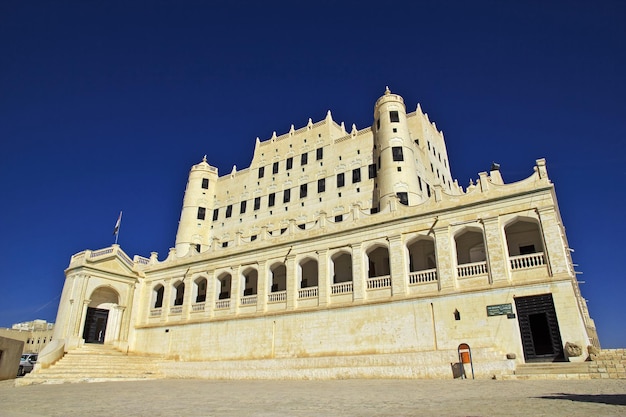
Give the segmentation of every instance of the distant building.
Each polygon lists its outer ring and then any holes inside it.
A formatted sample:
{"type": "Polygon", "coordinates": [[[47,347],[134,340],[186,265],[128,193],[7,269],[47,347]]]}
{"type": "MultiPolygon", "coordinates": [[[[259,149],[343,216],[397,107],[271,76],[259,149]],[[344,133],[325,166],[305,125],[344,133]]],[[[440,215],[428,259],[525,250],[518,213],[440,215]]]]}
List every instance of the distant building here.
{"type": "MultiPolygon", "coordinates": [[[[71,258],[59,307],[55,337],[68,351],[87,343],[107,343],[128,351],[169,355],[200,369],[199,362],[254,359],[300,358],[315,367],[314,358],[346,358],[346,367],[385,357],[424,359],[426,376],[443,376],[456,356],[460,343],[470,344],[475,359],[492,364],[492,372],[506,372],[511,363],[585,359],[566,356],[565,343],[599,346],[595,328],[579,289],[554,190],[543,159],[537,160],[531,175],[522,181],[505,185],[497,164],[464,189],[452,177],[444,137],[418,105],[416,111],[407,114],[403,98],[388,91],[376,101],[372,126],[361,130],[334,122],[329,112],[325,119],[261,142],[257,139],[250,167],[221,175],[205,158],[190,171],[175,243],[166,259],[129,257],[117,246],[80,252],[71,258]]],[[[371,366],[370,376],[400,376],[401,370],[371,366]]]]}
{"type": "Polygon", "coordinates": [[[42,351],[43,349],[52,338],[54,330],[54,323],[49,323],[45,320],[36,319],[32,321],[13,324],[11,329],[5,328],[0,328],[0,336],[22,341],[24,341],[23,352],[38,353],[42,351]]]}

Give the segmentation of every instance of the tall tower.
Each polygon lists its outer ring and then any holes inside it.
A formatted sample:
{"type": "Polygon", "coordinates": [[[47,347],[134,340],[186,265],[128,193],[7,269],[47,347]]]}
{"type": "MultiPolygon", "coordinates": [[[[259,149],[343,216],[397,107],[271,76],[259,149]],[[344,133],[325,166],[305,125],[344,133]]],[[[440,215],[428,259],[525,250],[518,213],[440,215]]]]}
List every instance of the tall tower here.
{"type": "Polygon", "coordinates": [[[214,195],[218,177],[218,169],[207,164],[205,155],[202,161],[191,168],[186,189],[184,194],[183,205],[176,238],[175,248],[178,256],[184,256],[192,247],[199,252],[204,251],[210,246],[210,233],[212,221],[213,203],[213,195],[214,195]]]}
{"type": "Polygon", "coordinates": [[[388,205],[390,200],[398,198],[401,204],[414,205],[422,201],[422,193],[420,189],[417,174],[416,158],[414,154],[414,149],[409,132],[406,116],[406,110],[403,98],[396,94],[392,94],[387,86],[385,94],[376,101],[374,111],[374,141],[376,148],[375,156],[377,156],[378,172],[378,184],[379,206],[381,210],[388,205]]]}

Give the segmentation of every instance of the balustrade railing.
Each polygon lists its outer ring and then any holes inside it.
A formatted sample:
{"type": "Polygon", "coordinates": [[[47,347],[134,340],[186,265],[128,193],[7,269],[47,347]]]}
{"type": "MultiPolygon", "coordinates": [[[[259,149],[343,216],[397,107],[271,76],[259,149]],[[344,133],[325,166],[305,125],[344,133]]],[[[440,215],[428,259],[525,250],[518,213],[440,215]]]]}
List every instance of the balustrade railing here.
{"type": "Polygon", "coordinates": [[[91,258],[93,258],[101,256],[112,253],[114,248],[110,247],[108,248],[107,248],[91,252],[90,257],[91,258]]]}
{"type": "Polygon", "coordinates": [[[153,317],[157,316],[161,316],[162,312],[162,308],[154,308],[150,310],[150,316],[153,317]]]}
{"type": "Polygon", "coordinates": [[[257,295],[255,294],[253,295],[242,296],[240,300],[240,305],[256,305],[257,303],[257,295]]]}
{"type": "Polygon", "coordinates": [[[177,305],[179,306],[172,306],[170,309],[170,314],[178,314],[182,313],[182,305],[177,305]]]}
{"type": "Polygon", "coordinates": [[[314,298],[318,296],[318,287],[307,287],[309,288],[305,288],[299,289],[298,296],[300,299],[309,298],[314,298]]]}
{"type": "Polygon", "coordinates": [[[459,265],[458,264],[457,271],[458,277],[462,278],[485,274],[488,272],[487,265],[486,261],[480,261],[482,262],[477,262],[459,265]]]}
{"type": "Polygon", "coordinates": [[[203,302],[201,303],[196,303],[192,304],[192,311],[195,312],[200,312],[205,310],[205,303],[203,302]]]}
{"type": "Polygon", "coordinates": [[[409,274],[409,284],[418,284],[423,283],[434,282],[438,280],[437,273],[437,269],[435,268],[433,269],[423,270],[411,272],[409,274]]]}
{"type": "Polygon", "coordinates": [[[150,259],[136,255],[135,256],[135,262],[142,265],[147,265],[150,263],[150,259]]]}
{"type": "Polygon", "coordinates": [[[509,257],[511,270],[527,269],[542,266],[546,264],[544,252],[535,253],[509,257]]]}
{"type": "Polygon", "coordinates": [[[275,292],[268,294],[268,302],[279,302],[286,301],[286,291],[281,291],[279,292],[275,292]]]}
{"type": "Polygon", "coordinates": [[[350,282],[344,282],[333,284],[331,286],[331,294],[338,294],[349,293],[353,292],[353,285],[352,281],[348,281],[350,282]]]}
{"type": "Polygon", "coordinates": [[[385,276],[370,278],[367,279],[367,289],[373,289],[390,288],[391,286],[391,279],[389,275],[385,276]]]}
{"type": "Polygon", "coordinates": [[[220,300],[216,301],[215,308],[218,309],[226,309],[230,308],[230,299],[222,299],[224,300],[220,300]]]}

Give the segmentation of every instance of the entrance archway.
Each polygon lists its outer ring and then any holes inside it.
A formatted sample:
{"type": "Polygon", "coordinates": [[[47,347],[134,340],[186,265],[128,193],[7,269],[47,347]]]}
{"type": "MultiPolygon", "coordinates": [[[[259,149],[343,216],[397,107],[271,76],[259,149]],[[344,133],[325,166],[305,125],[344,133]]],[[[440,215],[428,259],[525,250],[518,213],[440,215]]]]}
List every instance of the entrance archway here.
{"type": "Polygon", "coordinates": [[[101,287],[94,290],[91,296],[91,300],[87,308],[83,333],[83,338],[86,343],[97,343],[102,344],[108,341],[116,339],[119,328],[121,311],[114,308],[118,306],[119,300],[119,295],[113,288],[107,287],[101,287]]]}

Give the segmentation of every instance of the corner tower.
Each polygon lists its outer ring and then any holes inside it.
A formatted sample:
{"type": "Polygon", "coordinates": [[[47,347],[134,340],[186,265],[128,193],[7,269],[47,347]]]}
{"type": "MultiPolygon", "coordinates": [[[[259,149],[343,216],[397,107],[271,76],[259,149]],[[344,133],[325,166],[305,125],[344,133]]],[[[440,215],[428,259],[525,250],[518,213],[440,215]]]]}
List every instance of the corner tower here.
{"type": "Polygon", "coordinates": [[[376,101],[374,111],[374,132],[375,154],[377,156],[379,208],[382,209],[387,206],[392,199],[397,198],[401,204],[414,205],[422,201],[422,193],[419,186],[417,174],[417,164],[407,122],[404,100],[400,95],[392,94],[387,86],[385,94],[376,101]]]}
{"type": "Polygon", "coordinates": [[[210,233],[212,220],[213,200],[218,177],[218,171],[216,167],[211,166],[206,162],[206,154],[202,161],[191,168],[184,196],[182,209],[175,244],[176,252],[178,256],[184,256],[192,248],[199,252],[205,251],[210,245],[210,233]]]}

